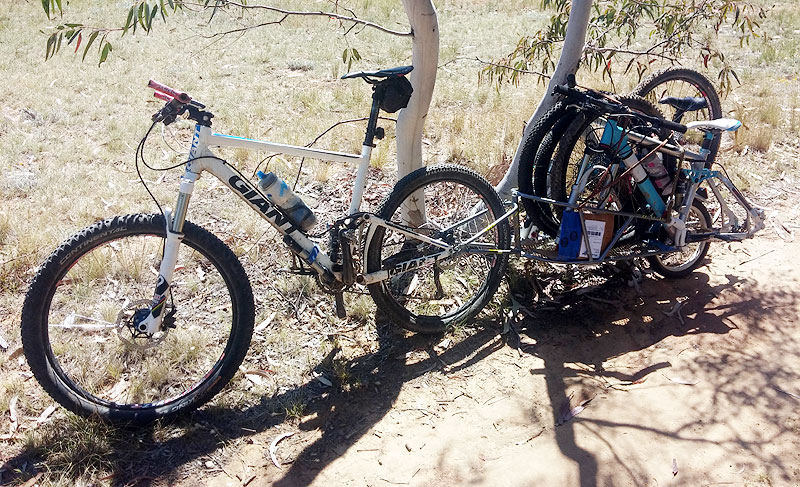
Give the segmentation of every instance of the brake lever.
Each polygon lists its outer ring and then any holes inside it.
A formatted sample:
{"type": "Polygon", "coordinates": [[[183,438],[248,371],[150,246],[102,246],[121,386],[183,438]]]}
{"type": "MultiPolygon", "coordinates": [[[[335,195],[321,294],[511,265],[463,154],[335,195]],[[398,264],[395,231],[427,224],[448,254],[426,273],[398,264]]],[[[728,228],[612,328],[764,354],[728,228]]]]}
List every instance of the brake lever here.
{"type": "Polygon", "coordinates": [[[152,116],[152,121],[156,123],[163,122],[165,126],[173,123],[177,118],[180,115],[185,111],[185,105],[175,99],[172,99],[160,110],[152,116]]]}

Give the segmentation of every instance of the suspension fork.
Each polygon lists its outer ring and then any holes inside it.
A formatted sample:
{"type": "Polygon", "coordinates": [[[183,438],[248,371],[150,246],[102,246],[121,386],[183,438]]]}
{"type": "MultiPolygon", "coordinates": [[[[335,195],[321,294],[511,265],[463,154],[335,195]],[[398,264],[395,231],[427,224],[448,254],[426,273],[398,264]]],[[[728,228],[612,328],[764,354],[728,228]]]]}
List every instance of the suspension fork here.
{"type": "Polygon", "coordinates": [[[191,196],[193,192],[195,182],[200,175],[192,171],[192,166],[191,162],[197,155],[205,150],[200,142],[201,136],[201,125],[197,124],[185,172],[181,180],[179,192],[174,211],[164,210],[166,237],[158,278],[153,297],[150,304],[150,313],[143,319],[134,325],[139,332],[145,332],[151,335],[161,330],[164,317],[164,310],[172,282],[177,261],[179,248],[184,236],[183,229],[191,196]]]}

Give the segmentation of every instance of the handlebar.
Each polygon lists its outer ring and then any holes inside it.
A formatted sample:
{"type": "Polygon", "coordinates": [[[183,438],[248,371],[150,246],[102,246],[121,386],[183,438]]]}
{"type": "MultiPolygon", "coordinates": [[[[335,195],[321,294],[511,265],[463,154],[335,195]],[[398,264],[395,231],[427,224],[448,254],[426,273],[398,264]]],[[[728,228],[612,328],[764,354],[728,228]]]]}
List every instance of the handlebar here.
{"type": "Polygon", "coordinates": [[[154,97],[162,100],[167,102],[171,102],[173,99],[173,97],[164,94],[159,92],[157,92],[153,93],[154,97]]]}
{"type": "MultiPolygon", "coordinates": [[[[580,101],[591,105],[606,113],[616,113],[620,112],[627,113],[631,113],[630,109],[624,105],[608,101],[601,98],[601,95],[593,96],[594,91],[582,91],[567,85],[556,85],[553,91],[554,95],[562,95],[568,98],[580,101]]],[[[636,113],[635,116],[650,123],[677,132],[684,133],[689,129],[685,125],[662,118],[636,113]]]]}
{"type": "MultiPolygon", "coordinates": [[[[151,79],[148,84],[148,86],[156,91],[175,99],[179,102],[183,104],[188,104],[192,102],[191,98],[188,94],[179,91],[157,82],[151,79]]],[[[164,98],[156,96],[159,98],[164,98]]]]}
{"type": "Polygon", "coordinates": [[[187,93],[176,90],[153,80],[150,80],[147,86],[156,91],[153,96],[168,103],[152,116],[153,123],[162,122],[167,126],[176,120],[177,116],[187,113],[189,118],[205,125],[210,126],[213,114],[207,111],[202,111],[205,107],[205,105],[191,98],[187,93]]]}

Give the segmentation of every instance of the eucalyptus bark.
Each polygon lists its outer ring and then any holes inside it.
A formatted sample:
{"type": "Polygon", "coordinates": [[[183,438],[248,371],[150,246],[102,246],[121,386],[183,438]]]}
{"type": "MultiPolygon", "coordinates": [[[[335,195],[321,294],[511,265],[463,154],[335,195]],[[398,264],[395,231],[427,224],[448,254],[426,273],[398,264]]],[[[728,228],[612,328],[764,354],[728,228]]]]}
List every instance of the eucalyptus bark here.
{"type": "Polygon", "coordinates": [[[568,75],[576,73],[581,58],[585,43],[587,29],[591,11],[592,0],[573,0],[567,25],[566,33],[561,54],[555,70],[549,83],[545,94],[534,113],[528,121],[511,164],[503,178],[495,188],[502,199],[511,199],[511,189],[518,187],[518,175],[519,159],[522,148],[527,136],[533,128],[537,120],[556,104],[556,99],[551,94],[555,86],[566,83],[568,75]]]}
{"type": "MultiPolygon", "coordinates": [[[[436,10],[431,0],[403,0],[403,5],[409,20],[412,32],[412,64],[414,69],[409,76],[414,91],[407,107],[401,110],[398,116],[396,131],[396,138],[398,179],[423,166],[422,153],[422,137],[423,129],[430,105],[435,84],[439,52],[439,28],[436,10]]],[[[424,206],[415,210],[416,214],[409,213],[406,218],[411,223],[421,223],[424,219],[424,206]]]]}

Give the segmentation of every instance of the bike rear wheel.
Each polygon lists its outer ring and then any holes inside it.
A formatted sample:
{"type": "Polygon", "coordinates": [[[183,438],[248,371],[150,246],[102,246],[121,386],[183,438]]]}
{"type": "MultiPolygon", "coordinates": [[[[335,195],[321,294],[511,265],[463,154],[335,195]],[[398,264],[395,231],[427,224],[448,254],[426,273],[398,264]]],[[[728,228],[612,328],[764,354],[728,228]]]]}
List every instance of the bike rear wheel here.
{"type": "MultiPolygon", "coordinates": [[[[704,241],[688,244],[680,250],[672,253],[648,257],[651,268],[656,272],[664,277],[671,278],[679,278],[688,275],[699,267],[708,251],[709,241],[704,241]]],[[[712,227],[712,220],[708,211],[700,201],[694,200],[685,225],[689,234],[706,232],[712,227]]]]}
{"type": "Polygon", "coordinates": [[[151,336],[137,333],[132,324],[135,315],[146,312],[152,299],[165,240],[165,223],[162,215],[127,215],[95,223],[63,243],[47,260],[37,274],[26,296],[22,314],[22,336],[25,354],[35,376],[46,391],[61,405],[78,414],[97,417],[111,422],[140,424],[192,410],[211,399],[231,379],[247,352],[253,328],[254,314],[252,291],[246,273],[232,251],[211,233],[187,221],[171,289],[164,311],[165,322],[175,325],[151,336]]]}
{"type": "Polygon", "coordinates": [[[470,244],[463,244],[488,227],[504,213],[503,205],[493,188],[484,178],[463,167],[444,165],[422,168],[401,179],[378,211],[379,217],[418,233],[453,246],[464,245],[462,249],[448,258],[419,266],[403,266],[409,261],[443,252],[442,248],[389,228],[378,226],[367,244],[367,273],[388,269],[391,278],[368,286],[377,306],[402,328],[421,333],[440,333],[450,326],[470,320],[483,309],[497,290],[503,277],[509,253],[501,252],[510,248],[510,227],[507,219],[502,220],[470,244]]]}

